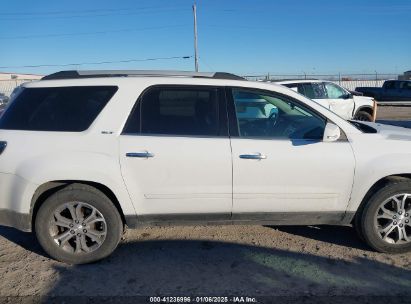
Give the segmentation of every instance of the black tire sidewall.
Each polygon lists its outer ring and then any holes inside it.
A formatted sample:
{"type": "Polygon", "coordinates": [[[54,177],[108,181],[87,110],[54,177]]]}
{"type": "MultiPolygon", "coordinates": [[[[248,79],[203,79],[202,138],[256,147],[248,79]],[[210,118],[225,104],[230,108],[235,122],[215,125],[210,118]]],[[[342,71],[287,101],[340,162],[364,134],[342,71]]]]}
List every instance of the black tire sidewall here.
{"type": "Polygon", "coordinates": [[[370,246],[378,251],[382,252],[391,253],[403,253],[411,250],[411,243],[405,244],[390,244],[384,241],[379,237],[378,233],[374,224],[374,217],[381,203],[387,199],[397,194],[404,193],[411,193],[411,182],[401,182],[397,183],[391,183],[381,189],[374,195],[371,198],[365,206],[362,214],[361,221],[362,234],[365,240],[370,246]]]}
{"type": "Polygon", "coordinates": [[[50,196],[40,207],[35,219],[35,230],[37,239],[45,251],[54,259],[71,264],[81,264],[94,262],[104,258],[111,254],[117,246],[120,240],[123,229],[121,218],[116,208],[110,200],[101,192],[94,188],[86,186],[77,186],[73,185],[63,189],[50,196]],[[48,225],[56,208],[67,202],[72,202],[79,201],[84,202],[98,209],[105,219],[107,227],[107,235],[102,245],[97,249],[90,253],[73,254],[65,251],[57,246],[48,232],[48,225]]]}
{"type": "MultiPolygon", "coordinates": [[[[359,120],[357,118],[360,116],[368,117],[367,118],[366,122],[367,121],[372,122],[372,115],[371,115],[367,112],[363,111],[359,110],[361,111],[358,111],[354,118],[355,119],[359,120]]],[[[361,120],[364,121],[366,120],[361,120]]]]}

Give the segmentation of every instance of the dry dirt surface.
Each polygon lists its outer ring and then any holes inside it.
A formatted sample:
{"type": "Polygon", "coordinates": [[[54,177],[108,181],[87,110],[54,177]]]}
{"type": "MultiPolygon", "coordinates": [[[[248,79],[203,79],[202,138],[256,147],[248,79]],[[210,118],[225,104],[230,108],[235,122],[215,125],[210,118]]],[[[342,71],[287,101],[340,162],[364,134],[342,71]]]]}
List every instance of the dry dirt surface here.
{"type": "Polygon", "coordinates": [[[386,120],[384,119],[393,120],[411,120],[411,105],[409,106],[379,106],[377,109],[377,119],[386,120]]]}
{"type": "Polygon", "coordinates": [[[145,228],[128,231],[119,247],[111,256],[100,262],[88,265],[72,266],[49,259],[37,244],[34,236],[10,228],[0,227],[0,297],[4,302],[13,303],[26,298],[13,296],[34,296],[44,302],[55,300],[59,303],[63,303],[61,296],[81,296],[77,299],[104,299],[119,300],[131,299],[136,303],[134,296],[170,295],[175,296],[215,296],[228,295],[261,297],[269,302],[274,300],[262,296],[275,296],[281,299],[291,296],[298,300],[305,299],[316,299],[314,303],[357,303],[362,301],[370,303],[408,303],[411,298],[411,254],[390,255],[373,252],[357,238],[353,228],[328,226],[314,227],[215,226],[207,227],[189,227],[145,228]],[[349,301],[336,301],[343,296],[348,297],[349,301]]]}

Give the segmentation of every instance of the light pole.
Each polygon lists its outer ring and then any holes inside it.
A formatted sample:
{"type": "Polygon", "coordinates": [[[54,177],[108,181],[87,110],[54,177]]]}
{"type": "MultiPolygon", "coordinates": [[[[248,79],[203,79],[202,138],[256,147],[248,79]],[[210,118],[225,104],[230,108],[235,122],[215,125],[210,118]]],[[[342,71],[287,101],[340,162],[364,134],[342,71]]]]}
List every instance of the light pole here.
{"type": "Polygon", "coordinates": [[[196,4],[194,1],[193,8],[194,26],[194,43],[195,61],[195,71],[197,72],[199,71],[198,60],[198,53],[197,36],[197,23],[196,8],[196,4]]]}

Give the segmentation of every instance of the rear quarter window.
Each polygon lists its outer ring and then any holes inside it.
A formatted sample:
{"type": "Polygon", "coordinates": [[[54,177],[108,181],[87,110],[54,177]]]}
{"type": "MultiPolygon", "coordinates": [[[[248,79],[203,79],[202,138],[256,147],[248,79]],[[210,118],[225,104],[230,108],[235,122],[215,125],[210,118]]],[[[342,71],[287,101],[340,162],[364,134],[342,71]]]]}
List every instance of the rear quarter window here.
{"type": "Polygon", "coordinates": [[[89,128],[92,123],[115,93],[119,88],[115,86],[76,86],[74,87],[25,88],[24,88],[11,104],[1,117],[0,122],[0,129],[19,130],[40,131],[80,132],[89,128]]]}

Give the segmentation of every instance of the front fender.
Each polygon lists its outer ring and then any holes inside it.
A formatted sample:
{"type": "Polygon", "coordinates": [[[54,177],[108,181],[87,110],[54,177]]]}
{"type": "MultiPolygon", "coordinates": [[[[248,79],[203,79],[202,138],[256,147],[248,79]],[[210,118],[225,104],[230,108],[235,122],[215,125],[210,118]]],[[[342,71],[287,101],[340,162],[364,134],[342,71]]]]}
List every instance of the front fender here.
{"type": "Polygon", "coordinates": [[[400,175],[411,174],[411,153],[387,153],[386,155],[375,157],[376,158],[371,157],[367,160],[361,159],[363,160],[357,158],[357,163],[351,198],[347,207],[347,212],[355,212],[358,208],[368,192],[372,187],[374,185],[379,181],[390,176],[396,176],[400,175]]]}

